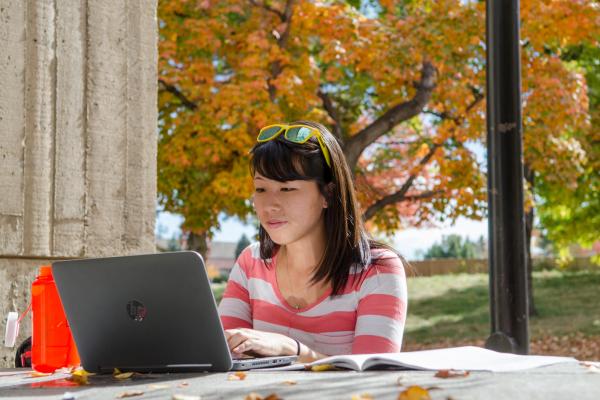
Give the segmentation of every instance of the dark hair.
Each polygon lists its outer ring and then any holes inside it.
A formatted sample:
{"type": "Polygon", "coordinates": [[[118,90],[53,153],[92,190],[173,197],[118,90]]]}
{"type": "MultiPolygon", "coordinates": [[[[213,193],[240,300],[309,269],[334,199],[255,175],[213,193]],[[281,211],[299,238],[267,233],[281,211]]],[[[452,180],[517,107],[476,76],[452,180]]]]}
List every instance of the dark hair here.
{"type": "MultiPolygon", "coordinates": [[[[401,255],[393,248],[370,237],[364,226],[355,194],[352,176],[344,155],[338,142],[324,125],[310,121],[296,121],[289,124],[303,124],[318,129],[330,154],[331,169],[327,164],[317,139],[313,137],[303,144],[290,143],[281,135],[270,141],[258,143],[251,149],[250,171],[253,178],[257,172],[267,178],[281,182],[296,180],[306,180],[315,181],[321,194],[327,199],[328,207],[324,209],[325,226],[327,241],[324,254],[311,279],[312,284],[322,281],[332,284],[332,295],[340,294],[347,282],[351,269],[356,266],[363,273],[366,266],[373,262],[371,249],[389,249],[404,261],[401,255]]],[[[261,224],[259,228],[260,256],[266,263],[279,249],[279,245],[273,242],[261,224]]]]}

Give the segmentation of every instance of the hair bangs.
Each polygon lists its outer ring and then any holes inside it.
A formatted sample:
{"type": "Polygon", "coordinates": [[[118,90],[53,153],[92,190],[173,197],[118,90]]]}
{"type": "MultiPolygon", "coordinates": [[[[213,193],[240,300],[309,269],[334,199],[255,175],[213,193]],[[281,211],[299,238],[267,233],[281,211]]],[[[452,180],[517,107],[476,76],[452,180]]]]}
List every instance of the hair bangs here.
{"type": "Polygon", "coordinates": [[[277,139],[256,145],[252,150],[251,172],[253,177],[257,173],[267,178],[281,182],[297,180],[324,180],[324,171],[317,152],[317,157],[310,157],[315,151],[310,151],[306,144],[295,144],[282,141],[277,139]]]}

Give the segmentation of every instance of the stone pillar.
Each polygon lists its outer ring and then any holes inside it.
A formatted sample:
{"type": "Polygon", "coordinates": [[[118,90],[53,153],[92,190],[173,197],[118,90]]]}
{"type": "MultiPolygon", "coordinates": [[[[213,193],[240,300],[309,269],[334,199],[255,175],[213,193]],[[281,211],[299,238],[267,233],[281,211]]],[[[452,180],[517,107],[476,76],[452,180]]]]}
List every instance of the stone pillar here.
{"type": "MultiPolygon", "coordinates": [[[[4,334],[7,312],[12,311],[24,312],[30,300],[30,286],[38,266],[62,259],[155,252],[154,232],[156,188],[157,102],[157,35],[156,0],[0,0],[0,319],[0,335],[4,334]]],[[[2,347],[0,351],[0,366],[7,367],[13,364],[15,350],[2,347]]],[[[31,334],[30,318],[25,318],[17,344],[31,334]]]]}

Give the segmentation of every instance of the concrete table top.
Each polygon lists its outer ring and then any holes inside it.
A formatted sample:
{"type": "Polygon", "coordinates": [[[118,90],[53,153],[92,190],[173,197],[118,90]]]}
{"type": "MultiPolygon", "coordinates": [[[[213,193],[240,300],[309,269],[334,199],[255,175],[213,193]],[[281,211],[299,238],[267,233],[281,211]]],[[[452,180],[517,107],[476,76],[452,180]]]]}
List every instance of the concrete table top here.
{"type": "Polygon", "coordinates": [[[0,398],[40,399],[115,399],[127,392],[143,392],[132,399],[172,399],[179,395],[196,396],[188,399],[244,399],[252,392],[264,397],[274,393],[282,399],[344,399],[351,400],[353,396],[368,395],[373,399],[397,399],[400,392],[413,384],[429,389],[431,399],[458,400],[477,399],[518,400],[585,399],[600,400],[600,363],[595,368],[576,363],[564,363],[522,371],[501,373],[483,372],[472,372],[466,377],[444,379],[435,377],[435,371],[369,371],[365,372],[343,371],[310,372],[272,371],[249,371],[244,380],[231,380],[229,373],[138,374],[127,380],[118,380],[110,375],[89,376],[89,384],[84,386],[68,386],[71,382],[65,380],[69,375],[63,372],[43,377],[31,377],[28,369],[0,369],[0,398]]]}

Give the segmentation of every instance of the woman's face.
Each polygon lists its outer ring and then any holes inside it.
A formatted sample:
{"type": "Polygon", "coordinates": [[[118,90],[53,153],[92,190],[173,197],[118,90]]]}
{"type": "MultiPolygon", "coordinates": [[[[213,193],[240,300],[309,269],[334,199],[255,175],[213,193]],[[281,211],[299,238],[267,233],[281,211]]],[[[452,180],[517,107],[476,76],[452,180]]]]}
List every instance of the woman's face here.
{"type": "Polygon", "coordinates": [[[260,222],[274,243],[281,245],[292,243],[313,234],[319,234],[322,227],[322,220],[323,210],[327,205],[325,197],[320,193],[316,182],[300,180],[281,182],[269,179],[256,173],[254,179],[255,192],[254,197],[254,206],[260,222]]]}

